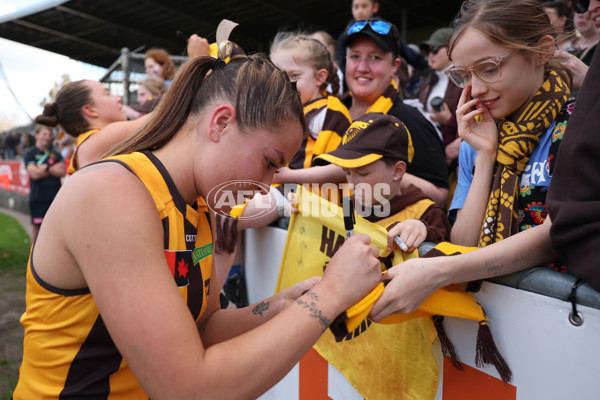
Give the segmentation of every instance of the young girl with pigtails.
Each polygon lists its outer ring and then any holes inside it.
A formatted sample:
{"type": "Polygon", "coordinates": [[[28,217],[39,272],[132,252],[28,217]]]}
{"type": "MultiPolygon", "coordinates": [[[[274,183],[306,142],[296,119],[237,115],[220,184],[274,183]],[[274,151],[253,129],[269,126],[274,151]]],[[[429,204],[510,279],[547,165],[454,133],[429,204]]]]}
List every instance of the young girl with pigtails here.
{"type": "MultiPolygon", "coordinates": [[[[273,184],[313,184],[318,185],[343,183],[346,179],[344,171],[336,165],[316,166],[312,163],[316,156],[335,150],[339,145],[346,130],[351,125],[351,118],[348,110],[337,97],[327,92],[328,86],[336,94],[340,84],[331,55],[325,46],[317,40],[298,32],[280,32],[274,38],[270,51],[270,58],[274,64],[286,73],[294,84],[300,95],[307,127],[307,132],[299,149],[287,166],[279,168],[273,179],[273,184]]],[[[245,208],[238,229],[267,225],[283,215],[286,198],[281,195],[281,186],[278,194],[273,188],[269,196],[257,197],[254,201],[250,201],[245,208]],[[273,212],[265,213],[259,218],[249,218],[262,211],[257,205],[271,204],[273,212]]],[[[322,194],[329,197],[330,201],[339,202],[337,191],[332,190],[322,194]]]]}
{"type": "Polygon", "coordinates": [[[301,97],[308,128],[308,135],[304,140],[299,150],[293,157],[288,166],[279,170],[273,182],[280,183],[311,183],[320,184],[345,182],[345,175],[341,169],[333,166],[315,167],[312,160],[317,156],[334,150],[338,147],[345,132],[351,123],[350,113],[338,98],[327,91],[328,86],[334,94],[338,92],[340,84],[335,65],[327,48],[319,41],[301,33],[287,32],[280,32],[275,37],[270,49],[270,57],[274,64],[287,73],[291,81],[295,83],[301,97]]]}

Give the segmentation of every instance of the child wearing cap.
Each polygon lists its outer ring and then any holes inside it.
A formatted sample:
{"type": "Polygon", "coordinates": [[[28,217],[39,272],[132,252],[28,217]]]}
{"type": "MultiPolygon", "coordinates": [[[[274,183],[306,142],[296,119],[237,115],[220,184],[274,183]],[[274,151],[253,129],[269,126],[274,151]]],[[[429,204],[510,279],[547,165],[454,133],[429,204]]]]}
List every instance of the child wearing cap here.
{"type": "Polygon", "coordinates": [[[408,246],[408,251],[412,251],[425,241],[436,242],[449,240],[450,225],[445,213],[417,187],[413,185],[401,190],[401,181],[408,164],[412,160],[414,151],[410,134],[402,122],[392,116],[380,113],[368,113],[355,120],[346,132],[340,146],[334,151],[320,155],[315,160],[316,164],[332,163],[345,169],[348,182],[352,188],[356,212],[369,221],[385,227],[388,231],[387,239],[389,251],[395,246],[394,237],[398,236],[408,246]]]}

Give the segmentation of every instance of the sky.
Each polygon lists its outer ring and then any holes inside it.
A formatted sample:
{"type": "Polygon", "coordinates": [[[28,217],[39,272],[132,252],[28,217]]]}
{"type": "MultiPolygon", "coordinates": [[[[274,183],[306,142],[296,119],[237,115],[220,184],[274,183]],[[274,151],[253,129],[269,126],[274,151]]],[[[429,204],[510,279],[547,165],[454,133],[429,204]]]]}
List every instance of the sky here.
{"type": "MultiPolygon", "coordinates": [[[[42,107],[40,103],[49,93],[54,84],[61,82],[63,74],[68,74],[71,81],[82,79],[98,79],[103,76],[106,70],[98,67],[76,61],[67,57],[28,46],[15,42],[0,38],[0,132],[8,122],[17,126],[29,123],[30,117],[34,118],[42,112],[42,107]],[[17,99],[10,92],[9,87],[15,95],[17,99]],[[25,111],[20,107],[19,103],[24,107],[25,111]]],[[[44,1],[34,0],[0,0],[0,18],[7,14],[20,12],[23,8],[32,7],[44,1]]]]}

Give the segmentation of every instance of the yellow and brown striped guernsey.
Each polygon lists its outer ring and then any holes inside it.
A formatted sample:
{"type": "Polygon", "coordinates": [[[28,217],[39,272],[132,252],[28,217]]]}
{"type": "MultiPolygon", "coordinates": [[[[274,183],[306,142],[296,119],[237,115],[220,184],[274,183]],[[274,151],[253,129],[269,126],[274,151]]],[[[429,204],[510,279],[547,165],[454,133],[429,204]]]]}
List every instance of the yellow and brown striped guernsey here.
{"type": "Polygon", "coordinates": [[[325,111],[325,114],[318,132],[312,132],[303,142],[300,148],[289,163],[290,169],[299,169],[311,167],[315,156],[335,150],[339,145],[346,130],[351,125],[351,117],[345,105],[335,96],[330,96],[314,100],[304,106],[304,113],[308,126],[312,128],[311,120],[325,111]]]}
{"type": "MultiPolygon", "coordinates": [[[[20,371],[20,378],[14,393],[14,399],[69,398],[120,399],[141,399],[147,396],[112,341],[90,292],[87,288],[78,290],[63,290],[47,284],[36,275],[34,265],[30,262],[27,272],[27,309],[21,320],[25,329],[24,356],[20,371]]],[[[118,156],[100,162],[117,162],[125,166],[145,184],[155,203],[164,228],[164,246],[167,263],[173,277],[195,320],[199,319],[207,307],[212,263],[212,237],[208,207],[203,199],[199,199],[197,211],[184,202],[167,171],[157,158],[148,152],[118,156]]]]}

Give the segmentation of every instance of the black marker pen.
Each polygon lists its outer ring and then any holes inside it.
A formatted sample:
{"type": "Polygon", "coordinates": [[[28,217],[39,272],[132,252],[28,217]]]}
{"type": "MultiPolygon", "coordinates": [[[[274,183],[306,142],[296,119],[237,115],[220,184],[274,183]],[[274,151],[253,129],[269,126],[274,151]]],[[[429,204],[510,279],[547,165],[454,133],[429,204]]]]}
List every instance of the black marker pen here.
{"type": "Polygon", "coordinates": [[[354,233],[355,215],[351,197],[347,196],[343,196],[343,210],[344,222],[346,233],[346,239],[350,238],[354,233]]]}

